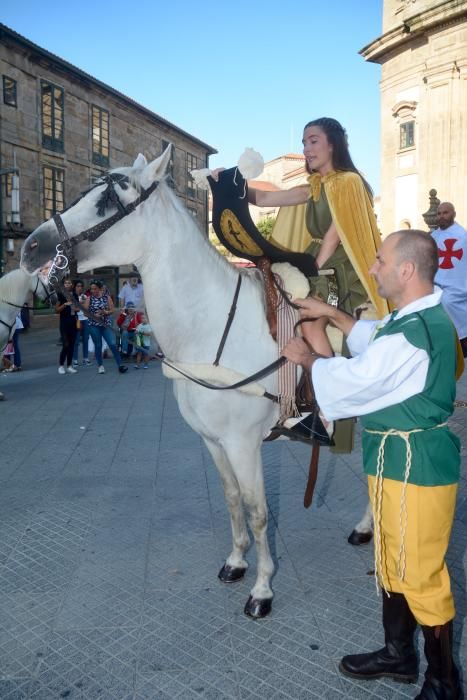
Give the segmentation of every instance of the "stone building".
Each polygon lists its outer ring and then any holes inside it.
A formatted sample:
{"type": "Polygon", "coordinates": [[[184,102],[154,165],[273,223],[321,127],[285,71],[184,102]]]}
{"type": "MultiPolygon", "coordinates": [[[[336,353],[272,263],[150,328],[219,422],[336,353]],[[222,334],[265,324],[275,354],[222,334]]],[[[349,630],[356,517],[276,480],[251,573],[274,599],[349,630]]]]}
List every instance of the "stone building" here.
{"type": "Polygon", "coordinates": [[[384,236],[394,229],[411,227],[427,229],[421,214],[428,208],[428,194],[430,189],[435,188],[441,200],[454,202],[459,223],[467,225],[466,179],[467,169],[467,0],[384,0],[383,34],[359,52],[367,60],[382,65],[381,87],[381,212],[379,223],[384,236]]]}
{"type": "MultiPolygon", "coordinates": [[[[158,156],[169,142],[174,145],[171,172],[177,193],[207,233],[208,207],[206,193],[196,188],[189,174],[190,169],[207,166],[209,155],[216,152],[213,148],[100,81],[31,42],[5,26],[0,24],[0,67],[3,91],[0,100],[0,169],[1,175],[0,218],[0,248],[4,271],[17,267],[22,240],[39,224],[67,206],[100,175],[108,169],[132,164],[139,151],[149,159],[158,156]],[[20,183],[20,225],[8,221],[11,209],[12,175],[11,168],[18,167],[20,183]]],[[[107,277],[113,292],[119,291],[118,270],[100,270],[100,276],[107,277]]],[[[128,268],[120,270],[120,275],[130,272],[128,268]]]]}
{"type": "MultiPolygon", "coordinates": [[[[249,184],[253,187],[257,189],[269,191],[281,189],[289,189],[301,184],[306,184],[307,174],[305,170],[305,157],[301,154],[288,153],[265,163],[263,171],[259,179],[251,180],[249,184]]],[[[262,219],[269,217],[274,217],[278,214],[279,207],[262,207],[250,206],[250,211],[253,221],[256,223],[262,219]]]]}

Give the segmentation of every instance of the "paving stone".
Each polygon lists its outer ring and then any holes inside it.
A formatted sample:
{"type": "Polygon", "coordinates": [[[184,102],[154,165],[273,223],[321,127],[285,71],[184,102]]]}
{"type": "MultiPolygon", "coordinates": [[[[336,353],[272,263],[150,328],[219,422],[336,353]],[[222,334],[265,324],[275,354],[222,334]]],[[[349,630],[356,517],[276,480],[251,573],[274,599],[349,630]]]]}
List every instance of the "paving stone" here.
{"type": "MultiPolygon", "coordinates": [[[[414,698],[426,665],[422,657],[419,684],[408,686],[383,680],[367,683],[348,680],[337,671],[342,654],[374,649],[382,644],[381,605],[374,583],[373,545],[352,548],[347,542],[349,532],[362,516],[368,501],[357,428],[356,449],[351,455],[333,455],[323,449],[312,508],[302,507],[311,450],[300,443],[265,444],[262,449],[269,517],[267,535],[274,564],[272,615],[262,620],[249,620],[242,611],[256,577],[256,554],[253,542],[246,556],[249,566],[244,579],[234,584],[221,584],[216,575],[232,548],[231,528],[221,481],[203,442],[180,418],[171,387],[154,362],[150,372],[118,375],[113,360],[106,360],[107,375],[97,378],[96,367],[80,370],[78,382],[63,383],[49,359],[55,356],[55,330],[49,334],[50,345],[43,348],[32,333],[24,338],[26,354],[38,365],[4,379],[8,394],[8,414],[0,426],[0,580],[0,700],[94,700],[252,699],[261,700],[363,699],[398,700],[414,698]]],[[[448,558],[458,613],[454,627],[455,653],[460,666],[467,667],[466,584],[467,558],[467,478],[463,474],[448,558]]],[[[467,410],[457,409],[450,422],[467,445],[467,410]]],[[[467,396],[467,376],[458,385],[460,399],[467,396]]],[[[419,633],[416,640],[422,653],[423,639],[419,633]]]]}

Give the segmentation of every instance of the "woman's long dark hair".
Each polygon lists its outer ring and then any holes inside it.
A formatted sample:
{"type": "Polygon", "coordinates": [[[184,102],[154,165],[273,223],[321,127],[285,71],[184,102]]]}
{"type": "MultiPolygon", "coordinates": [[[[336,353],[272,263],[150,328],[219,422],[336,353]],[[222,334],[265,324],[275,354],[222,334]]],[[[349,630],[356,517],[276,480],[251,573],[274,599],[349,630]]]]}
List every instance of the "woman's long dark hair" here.
{"type": "MultiPolygon", "coordinates": [[[[315,126],[320,128],[325,133],[328,140],[333,149],[332,154],[332,162],[334,170],[348,171],[355,172],[360,176],[371,199],[373,199],[373,192],[371,187],[358,170],[353,162],[349,152],[346,131],[338,121],[332,118],[322,117],[309,122],[305,125],[304,130],[310,127],[315,126]]],[[[307,172],[312,173],[306,164],[307,172]]]]}

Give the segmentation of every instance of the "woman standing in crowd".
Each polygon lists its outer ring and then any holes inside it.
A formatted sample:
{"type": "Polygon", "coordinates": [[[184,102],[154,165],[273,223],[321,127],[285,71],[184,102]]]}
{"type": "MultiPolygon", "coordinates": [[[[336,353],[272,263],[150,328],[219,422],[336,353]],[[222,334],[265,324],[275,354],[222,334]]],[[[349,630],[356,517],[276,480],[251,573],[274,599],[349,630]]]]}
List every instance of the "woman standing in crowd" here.
{"type": "MultiPolygon", "coordinates": [[[[79,347],[81,342],[82,344],[83,365],[92,365],[88,358],[88,352],[89,330],[87,317],[82,310],[78,307],[77,316],[77,332],[73,355],[73,366],[78,366],[79,347]]],[[[74,286],[74,295],[77,301],[82,305],[87,298],[84,292],[84,283],[80,280],[76,280],[74,286]]]]}
{"type": "Polygon", "coordinates": [[[89,332],[95,347],[95,355],[99,374],[105,373],[102,356],[102,341],[105,340],[108,345],[117,364],[120,373],[125,373],[129,368],[124,366],[116,346],[114,332],[111,326],[112,322],[111,318],[114,311],[114,304],[108,292],[101,281],[97,280],[93,280],[90,285],[90,297],[83,301],[82,304],[86,312],[89,312],[88,320],[89,326],[89,332]]]}
{"type": "Polygon", "coordinates": [[[58,301],[55,307],[56,313],[60,314],[60,332],[62,343],[62,348],[60,352],[58,374],[64,374],[67,372],[71,374],[77,373],[77,371],[72,365],[73,355],[77,331],[76,314],[78,307],[75,305],[72,292],[73,286],[71,279],[67,278],[63,283],[65,294],[58,292],[58,301]],[[65,359],[68,367],[65,370],[65,359]]]}

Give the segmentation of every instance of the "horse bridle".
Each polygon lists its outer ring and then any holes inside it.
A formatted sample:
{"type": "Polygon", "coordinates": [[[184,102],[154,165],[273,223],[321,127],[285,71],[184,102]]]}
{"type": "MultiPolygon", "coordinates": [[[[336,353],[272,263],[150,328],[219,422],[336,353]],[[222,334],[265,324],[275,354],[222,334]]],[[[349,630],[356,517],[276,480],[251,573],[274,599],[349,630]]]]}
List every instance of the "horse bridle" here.
{"type": "MultiPolygon", "coordinates": [[[[48,285],[56,292],[60,292],[68,299],[67,295],[61,283],[64,271],[68,268],[70,261],[75,259],[73,247],[85,240],[95,241],[106,231],[119,221],[130,214],[156,190],[160,181],[155,181],[146,189],[141,187],[139,196],[132,202],[126,205],[122,203],[115,189],[116,183],[124,190],[128,189],[129,177],[120,173],[107,173],[92,186],[85,191],[65,209],[60,213],[56,213],[53,218],[60,240],[56,247],[56,253],[48,273],[48,285]],[[97,212],[99,216],[104,217],[107,207],[114,205],[118,210],[112,216],[72,237],[69,236],[61,215],[73,207],[92,190],[104,184],[108,184],[96,203],[97,212]]],[[[90,318],[94,316],[77,301],[77,305],[83,313],[90,318]]]]}
{"type": "Polygon", "coordinates": [[[35,290],[33,291],[33,295],[36,295],[39,286],[39,282],[41,284],[46,295],[44,301],[47,301],[51,306],[51,302],[50,300],[55,292],[55,290],[51,292],[50,292],[48,288],[41,278],[39,277],[38,277],[35,290]]]}
{"type": "Polygon", "coordinates": [[[73,247],[85,240],[94,241],[120,220],[129,215],[157,189],[160,181],[154,181],[147,189],[141,188],[140,195],[132,202],[126,205],[122,203],[115,189],[115,183],[125,190],[129,187],[129,177],[120,173],[108,173],[91,187],[80,195],[72,204],[60,213],[55,214],[53,218],[59,237],[60,241],[56,248],[57,254],[54,259],[49,277],[49,281],[53,287],[53,274],[67,267],[70,260],[76,259],[73,252],[73,247]],[[104,216],[108,206],[113,205],[118,209],[112,216],[72,237],[69,236],[61,215],[72,208],[85,196],[91,191],[102,184],[108,185],[100,197],[96,205],[99,216],[104,216]],[[66,259],[66,266],[62,265],[66,259]]]}

